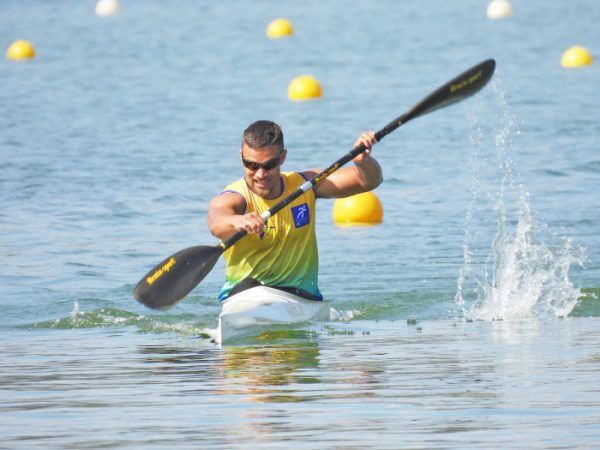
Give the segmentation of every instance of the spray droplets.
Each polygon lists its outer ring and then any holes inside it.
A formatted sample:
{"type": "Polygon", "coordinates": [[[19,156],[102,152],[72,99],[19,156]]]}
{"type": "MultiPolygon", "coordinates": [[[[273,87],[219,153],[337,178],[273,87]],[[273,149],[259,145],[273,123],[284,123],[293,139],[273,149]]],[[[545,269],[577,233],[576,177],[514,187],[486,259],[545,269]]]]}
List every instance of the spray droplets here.
{"type": "Polygon", "coordinates": [[[537,223],[531,211],[529,194],[521,183],[515,183],[514,164],[509,155],[515,153],[516,147],[512,139],[520,133],[516,129],[517,121],[507,108],[504,92],[500,90],[498,79],[492,84],[496,97],[499,113],[494,122],[497,128],[487,130],[476,119],[479,115],[469,116],[472,129],[471,141],[476,148],[469,166],[473,174],[471,197],[466,214],[463,250],[463,266],[459,272],[455,301],[464,318],[470,320],[500,320],[530,317],[563,317],[569,315],[581,294],[569,278],[570,267],[575,264],[582,265],[585,259],[585,249],[575,245],[570,239],[557,237],[546,225],[537,223]],[[497,230],[484,260],[478,225],[494,216],[489,206],[495,211],[497,230]],[[465,297],[472,288],[475,298],[467,308],[465,297]],[[495,158],[491,149],[495,149],[495,158]]]}

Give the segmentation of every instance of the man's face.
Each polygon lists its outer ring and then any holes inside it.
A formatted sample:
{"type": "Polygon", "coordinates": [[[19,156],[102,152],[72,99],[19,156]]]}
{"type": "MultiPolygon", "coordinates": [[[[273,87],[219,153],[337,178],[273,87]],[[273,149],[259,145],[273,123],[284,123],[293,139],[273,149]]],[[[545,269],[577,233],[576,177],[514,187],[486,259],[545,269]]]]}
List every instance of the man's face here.
{"type": "Polygon", "coordinates": [[[280,153],[279,146],[274,146],[262,147],[258,149],[253,149],[244,144],[241,150],[242,161],[244,165],[245,177],[247,183],[253,192],[266,199],[272,199],[277,197],[281,194],[280,189],[280,165],[285,161],[286,151],[284,148],[280,153]]]}

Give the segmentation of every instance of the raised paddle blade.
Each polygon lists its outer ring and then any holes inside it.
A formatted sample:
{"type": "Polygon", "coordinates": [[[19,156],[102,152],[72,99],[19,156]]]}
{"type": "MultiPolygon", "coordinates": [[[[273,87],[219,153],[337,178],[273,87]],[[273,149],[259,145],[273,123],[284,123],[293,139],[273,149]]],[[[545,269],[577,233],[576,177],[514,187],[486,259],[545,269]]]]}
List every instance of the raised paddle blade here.
{"type": "Polygon", "coordinates": [[[405,122],[413,118],[427,114],[441,108],[463,100],[481,90],[491,79],[495,69],[495,60],[488,59],[467,70],[437,89],[412,108],[406,115],[405,122]]]}
{"type": "Polygon", "coordinates": [[[180,251],[165,259],[145,275],[138,283],[133,292],[134,297],[141,303],[151,308],[158,309],[165,309],[172,306],[187,295],[213,268],[224,250],[219,246],[193,246],[180,251]]]}
{"type": "Polygon", "coordinates": [[[414,106],[404,114],[388,124],[381,130],[376,133],[377,140],[379,140],[403,124],[417,117],[421,116],[463,100],[479,91],[489,82],[493,75],[496,63],[494,59],[488,59],[476,65],[462,73],[438,88],[414,106]]]}

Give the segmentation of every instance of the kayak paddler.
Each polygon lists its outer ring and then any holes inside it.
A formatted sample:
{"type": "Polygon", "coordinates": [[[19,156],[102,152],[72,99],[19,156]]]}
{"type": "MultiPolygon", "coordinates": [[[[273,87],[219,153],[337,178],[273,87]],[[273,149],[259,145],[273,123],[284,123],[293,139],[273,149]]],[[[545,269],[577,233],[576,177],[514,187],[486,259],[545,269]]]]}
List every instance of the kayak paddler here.
{"type": "Polygon", "coordinates": [[[372,131],[363,132],[356,141],[355,146],[362,144],[368,149],[353,159],[354,166],[341,168],[319,183],[312,189],[294,200],[277,214],[265,221],[261,215],[304,183],[321,173],[322,169],[311,169],[300,172],[282,172],[281,168],[287,157],[283,133],[279,125],[271,121],[260,120],[251,124],[243,133],[240,154],[245,176],[229,185],[211,201],[208,214],[208,226],[212,234],[222,240],[243,229],[249,235],[225,251],[226,280],[219,294],[219,300],[224,300],[234,294],[255,286],[264,285],[288,291],[305,298],[319,300],[324,299],[318,287],[318,254],[315,230],[315,203],[317,198],[341,198],[375,189],[383,180],[381,166],[370,154],[377,139],[372,131]]]}

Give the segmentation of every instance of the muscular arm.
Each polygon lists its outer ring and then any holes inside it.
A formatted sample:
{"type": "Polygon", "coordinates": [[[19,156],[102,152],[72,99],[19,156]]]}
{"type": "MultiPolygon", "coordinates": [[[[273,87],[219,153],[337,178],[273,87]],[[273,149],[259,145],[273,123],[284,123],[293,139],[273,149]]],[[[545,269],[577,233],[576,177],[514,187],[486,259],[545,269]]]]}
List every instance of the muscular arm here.
{"type": "Polygon", "coordinates": [[[265,222],[258,214],[254,212],[246,214],[242,214],[245,209],[245,201],[241,195],[230,192],[225,192],[215,197],[210,203],[208,215],[208,225],[209,229],[214,236],[222,240],[228,238],[236,232],[243,229],[249,233],[258,234],[263,230],[265,222]]]}
{"type": "MultiPolygon", "coordinates": [[[[372,190],[381,184],[383,177],[381,167],[377,161],[370,155],[372,147],[376,142],[373,132],[367,132],[362,134],[354,145],[365,144],[367,150],[359,155],[353,160],[356,166],[339,169],[315,187],[315,193],[317,197],[326,198],[340,198],[372,190]]],[[[309,179],[320,173],[320,169],[315,169],[303,172],[309,179]]]]}

